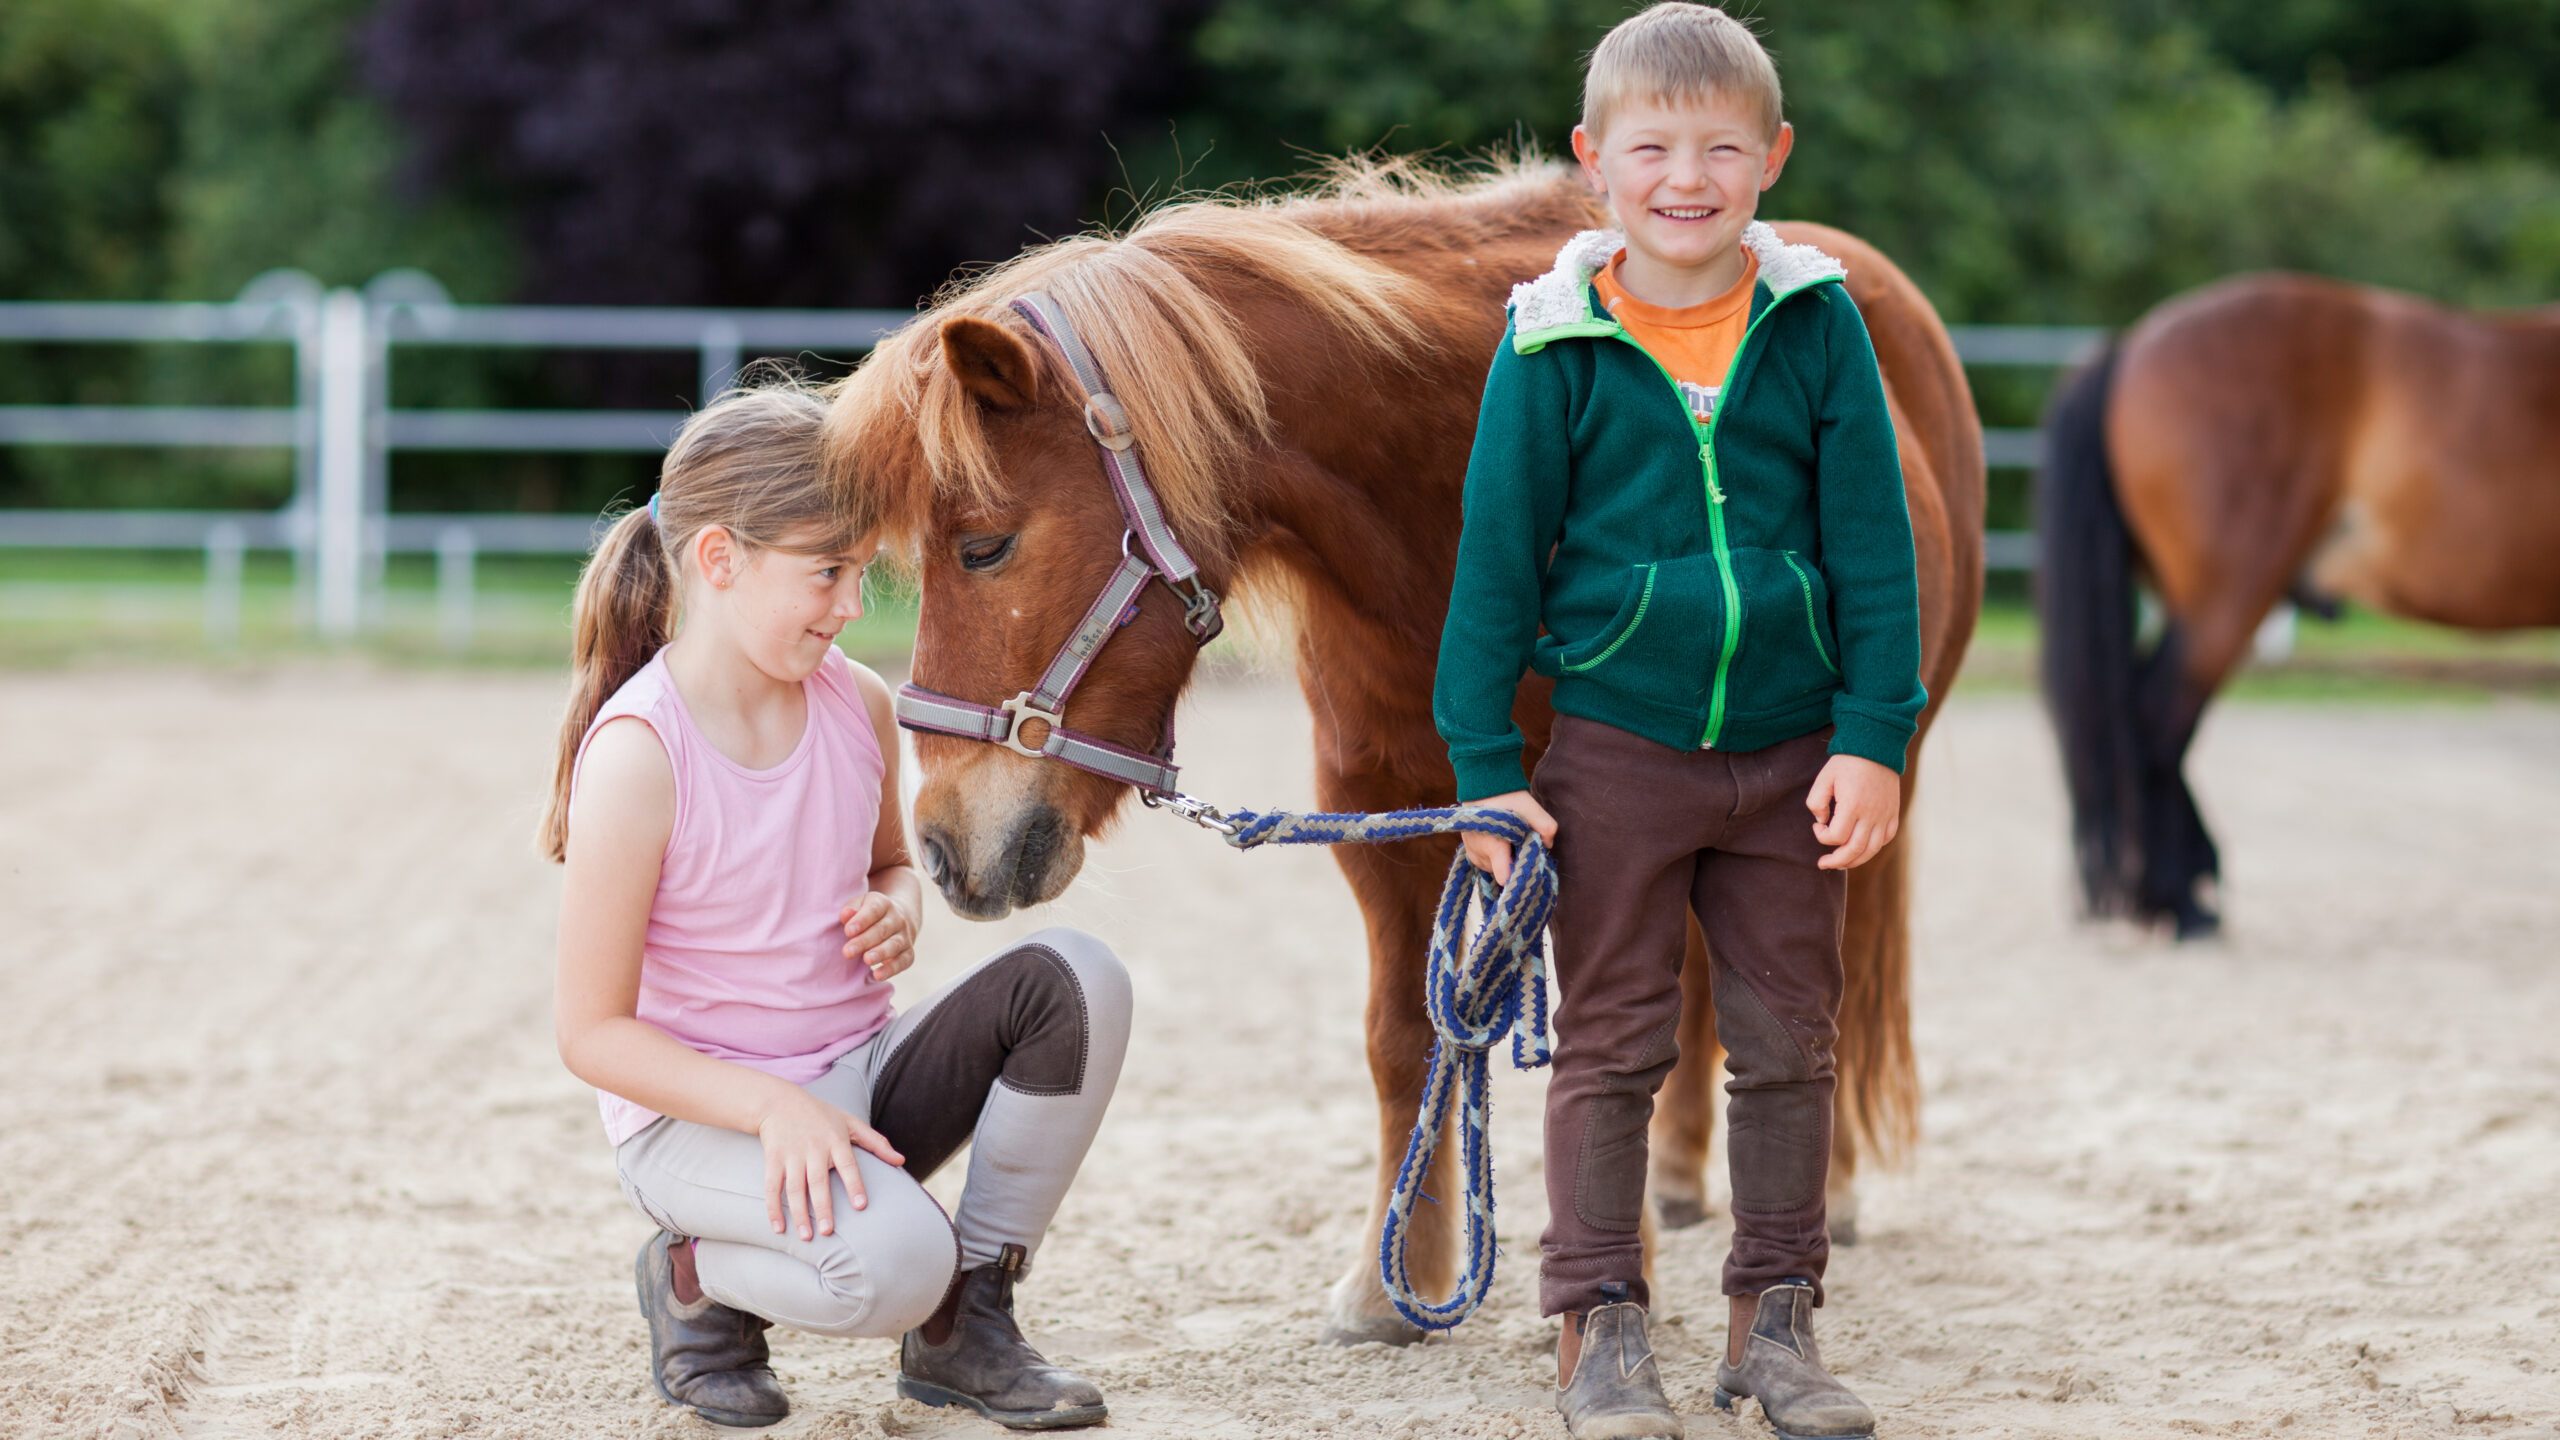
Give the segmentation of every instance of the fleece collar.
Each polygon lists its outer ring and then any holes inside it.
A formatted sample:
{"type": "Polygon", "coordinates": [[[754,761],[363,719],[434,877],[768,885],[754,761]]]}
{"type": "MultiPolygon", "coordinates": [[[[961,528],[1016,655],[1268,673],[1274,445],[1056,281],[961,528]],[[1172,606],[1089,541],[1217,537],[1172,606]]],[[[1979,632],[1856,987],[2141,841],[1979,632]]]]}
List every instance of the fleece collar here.
{"type": "MultiPolygon", "coordinates": [[[[1589,300],[1590,279],[1625,245],[1623,232],[1615,230],[1585,230],[1564,243],[1550,272],[1513,288],[1510,303],[1514,316],[1515,348],[1526,354],[1552,339],[1617,333],[1621,327],[1604,315],[1595,314],[1589,300]]],[[[1770,225],[1756,220],[1746,226],[1741,241],[1759,260],[1760,282],[1769,288],[1773,302],[1809,285],[1846,277],[1845,265],[1813,245],[1785,243],[1770,225]]]]}

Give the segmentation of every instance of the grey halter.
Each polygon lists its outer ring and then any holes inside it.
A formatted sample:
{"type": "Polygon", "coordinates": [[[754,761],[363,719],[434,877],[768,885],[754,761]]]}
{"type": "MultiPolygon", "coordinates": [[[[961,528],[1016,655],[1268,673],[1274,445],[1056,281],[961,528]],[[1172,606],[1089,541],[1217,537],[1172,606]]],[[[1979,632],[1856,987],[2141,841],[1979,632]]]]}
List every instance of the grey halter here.
{"type": "Polygon", "coordinates": [[[894,708],[902,728],[1001,744],[1027,757],[1052,759],[1137,788],[1150,803],[1174,792],[1178,771],[1172,762],[1173,726],[1168,714],[1161,751],[1150,755],[1066,728],[1062,716],[1067,700],[1109,638],[1138,615],[1138,600],[1151,580],[1163,583],[1184,604],[1184,623],[1198,645],[1206,646],[1224,626],[1217,596],[1199,579],[1197,565],[1174,534],[1139,459],[1128,411],[1108,387],[1093,357],[1050,296],[1037,291],[1014,300],[1012,307],[1059,350],[1084,394],[1082,413],[1126,523],[1120,563],[1035,685],[995,707],[962,700],[909,683],[901,687],[894,708]],[[1036,746],[1022,740],[1024,721],[1041,721],[1047,732],[1036,746]]]}

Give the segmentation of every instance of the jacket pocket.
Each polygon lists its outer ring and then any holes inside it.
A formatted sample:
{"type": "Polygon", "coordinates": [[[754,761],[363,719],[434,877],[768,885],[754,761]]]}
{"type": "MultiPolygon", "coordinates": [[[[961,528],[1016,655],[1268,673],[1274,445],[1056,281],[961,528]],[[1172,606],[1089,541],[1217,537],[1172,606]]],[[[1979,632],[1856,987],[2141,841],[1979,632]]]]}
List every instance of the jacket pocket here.
{"type": "Polygon", "coordinates": [[[1629,641],[1645,619],[1658,577],[1658,565],[1646,564],[1636,566],[1627,578],[1616,614],[1595,634],[1564,648],[1558,656],[1559,668],[1566,673],[1579,673],[1593,669],[1612,658],[1629,641]]]}
{"type": "Polygon", "coordinates": [[[1828,588],[1820,568],[1798,552],[1741,547],[1731,553],[1742,598],[1744,622],[1730,677],[1731,704],[1742,710],[1772,709],[1837,684],[1839,675],[1828,588]]]}
{"type": "Polygon", "coordinates": [[[1726,612],[1723,583],[1712,554],[1681,557],[1631,566],[1615,616],[1596,633],[1563,649],[1557,657],[1561,674],[1586,676],[1615,690],[1657,703],[1686,707],[1703,706],[1723,637],[1726,612]]]}

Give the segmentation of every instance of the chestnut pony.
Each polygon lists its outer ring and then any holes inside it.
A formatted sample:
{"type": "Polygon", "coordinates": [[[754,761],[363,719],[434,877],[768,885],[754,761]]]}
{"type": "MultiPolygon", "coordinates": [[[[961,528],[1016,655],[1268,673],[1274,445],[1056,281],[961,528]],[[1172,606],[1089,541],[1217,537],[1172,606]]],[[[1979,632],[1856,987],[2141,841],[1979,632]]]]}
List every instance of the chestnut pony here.
{"type": "Polygon", "coordinates": [[[2183,775],[2183,760],[2208,700],[2242,660],[2261,621],[2288,593],[2325,613],[2340,596],[2392,615],[2481,630],[2560,625],[2560,482],[2560,307],[2504,316],[2464,314],[2391,292],[2301,275],[2240,276],[2161,304],[2058,394],[2047,421],[2049,450],[2037,497],[2045,690],[2063,748],[2083,893],[2091,913],[2170,923],[2182,939],[2215,931],[2218,855],[2183,775]],[[2137,647],[2133,583],[2140,572],[2161,601],[2164,625],[2147,654],[2137,647]]]}
{"type": "MultiPolygon", "coordinates": [[[[1350,164],[1323,190],[1280,199],[1211,198],[1162,207],[1121,237],[1077,236],[1033,250],[949,290],[840,385],[830,422],[830,468],[851,506],[917,558],[922,604],[913,680],[945,695],[992,706],[1030,689],[1122,559],[1125,526],[1082,412],[1083,394],[1052,345],[1009,308],[1025,292],[1045,291],[1090,350],[1123,407],[1170,524],[1211,588],[1293,616],[1298,674],[1313,716],[1319,802],[1330,811],[1448,804],[1455,782],[1428,708],[1460,528],[1460,490],[1486,367],[1503,330],[1508,286],[1543,272],[1572,233],[1607,222],[1578,179],[1562,168],[1524,163],[1465,180],[1401,165],[1350,164]]],[[[1780,228],[1843,259],[1879,353],[1910,491],[1931,696],[1945,696],[1979,607],[1984,477],[1978,422],[1948,337],[1928,303],[1892,263],[1850,236],[1808,225],[1780,228]]],[[[916,739],[924,780],[914,810],[922,861],[956,912],[986,919],[1057,896],[1078,873],[1085,846],[1130,800],[1125,786],[995,745],[927,734],[916,739]]],[[[1374,1229],[1414,1119],[1431,1035],[1424,1012],[1425,939],[1455,843],[1445,838],[1335,852],[1364,914],[1370,951],[1367,1047],[1379,1110],[1374,1229]]],[[[1907,1018],[1907,845],[1896,844],[1850,878],[1838,1176],[1848,1176],[1861,1133],[1873,1149],[1909,1139],[1916,1100],[1907,1018]]],[[[1075,691],[1063,724],[1139,752],[1161,749],[1198,652],[1174,592],[1151,585],[1075,691]]],[[[1700,1217],[1715,1049],[1705,984],[1693,984],[1654,1148],[1655,1201],[1673,1224],[1700,1217]]],[[[1387,1304],[1367,1245],[1330,1296],[1327,1334],[1343,1341],[1419,1338],[1387,1304]]],[[[1412,1231],[1411,1274],[1427,1293],[1446,1293],[1455,1253],[1447,1207],[1427,1207],[1412,1231]]],[[[1529,680],[1518,703],[1535,758],[1552,722],[1544,680],[1529,680]]],[[[1707,975],[1694,929],[1688,974],[1707,975]]]]}

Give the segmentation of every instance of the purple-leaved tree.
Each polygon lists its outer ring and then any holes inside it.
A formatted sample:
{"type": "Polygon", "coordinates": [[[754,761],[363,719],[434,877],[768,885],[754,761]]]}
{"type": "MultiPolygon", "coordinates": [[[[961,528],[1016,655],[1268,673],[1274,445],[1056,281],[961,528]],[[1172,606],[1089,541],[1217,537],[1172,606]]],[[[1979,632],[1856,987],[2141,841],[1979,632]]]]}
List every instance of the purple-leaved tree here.
{"type": "Polygon", "coordinates": [[[383,0],[359,37],[364,75],[410,134],[420,182],[492,202],[513,216],[522,240],[524,297],[554,302],[907,306],[960,265],[1007,257],[1024,243],[1077,226],[1117,177],[1108,135],[1144,132],[1162,122],[1201,0],[607,0],[383,0]]]}

